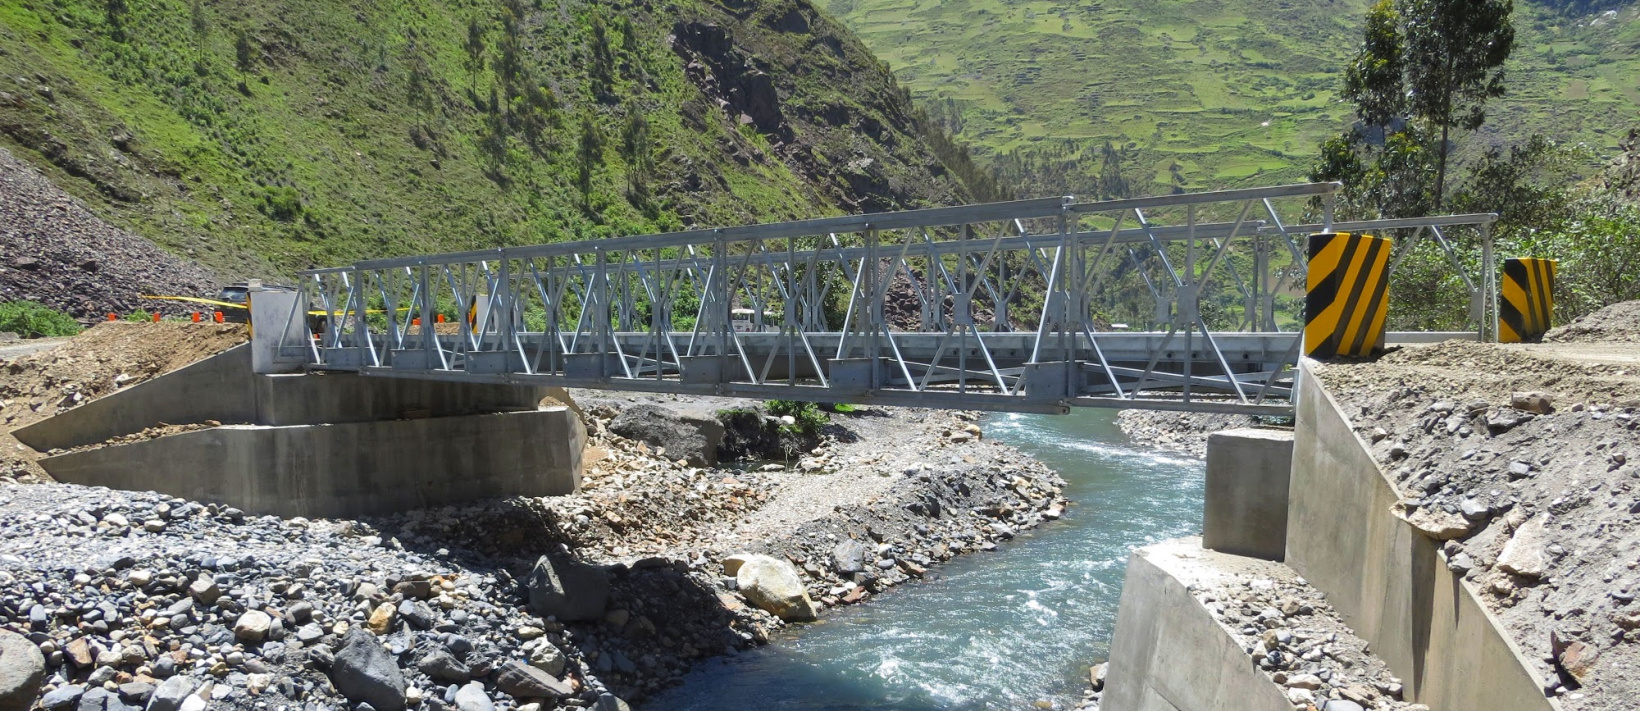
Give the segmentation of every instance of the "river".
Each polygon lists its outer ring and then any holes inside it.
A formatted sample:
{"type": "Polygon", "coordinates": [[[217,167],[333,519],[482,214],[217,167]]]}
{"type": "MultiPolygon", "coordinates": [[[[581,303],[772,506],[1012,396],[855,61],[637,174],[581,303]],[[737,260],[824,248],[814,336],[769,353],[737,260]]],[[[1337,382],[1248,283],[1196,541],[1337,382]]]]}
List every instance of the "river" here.
{"type": "Polygon", "coordinates": [[[1128,550],[1138,545],[1199,532],[1204,468],[1198,460],[1143,451],[1127,443],[1107,411],[1079,410],[1067,416],[997,415],[985,424],[986,435],[1024,450],[1062,473],[1072,505],[1063,519],[1021,536],[993,552],[964,556],[939,567],[938,580],[906,584],[863,605],[838,611],[818,623],[787,630],[765,647],[698,665],[683,683],[645,702],[645,710],[706,711],[889,709],[903,711],[1021,710],[1045,699],[1060,709],[1073,705],[1086,687],[1088,663],[1104,658],[1114,625],[1128,550]]]}

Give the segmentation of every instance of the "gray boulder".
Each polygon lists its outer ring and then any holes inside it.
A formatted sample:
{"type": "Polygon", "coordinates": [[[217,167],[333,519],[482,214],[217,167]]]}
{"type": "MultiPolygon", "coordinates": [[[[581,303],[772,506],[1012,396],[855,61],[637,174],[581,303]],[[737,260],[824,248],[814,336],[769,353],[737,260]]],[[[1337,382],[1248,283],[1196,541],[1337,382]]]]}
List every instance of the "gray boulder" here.
{"type": "Polygon", "coordinates": [[[54,711],[74,706],[85,691],[85,685],[65,685],[45,695],[40,701],[43,708],[54,711]]]}
{"type": "Polygon", "coordinates": [[[342,649],[336,653],[330,669],[330,677],[337,691],[355,703],[367,703],[377,711],[404,711],[406,683],[393,657],[388,654],[374,636],[362,630],[352,629],[344,639],[342,649]]]}
{"type": "Polygon", "coordinates": [[[26,638],[0,629],[0,711],[27,711],[33,704],[38,694],[40,685],[45,673],[45,661],[38,648],[26,638]]]}
{"type": "Polygon", "coordinates": [[[500,667],[495,674],[495,683],[498,688],[516,698],[523,699],[545,699],[555,702],[574,693],[569,685],[548,674],[544,671],[517,661],[510,661],[500,667]]]}
{"type": "Polygon", "coordinates": [[[156,688],[147,705],[146,711],[179,711],[184,701],[194,691],[194,685],[191,679],[183,675],[177,675],[166,680],[156,688]]]}
{"type": "Polygon", "coordinates": [[[542,555],[526,580],[531,609],[538,615],[555,617],[561,621],[593,621],[602,619],[609,598],[610,584],[606,571],[600,567],[574,562],[555,562],[542,555]]]}
{"type": "Polygon", "coordinates": [[[652,447],[664,447],[667,459],[686,459],[692,466],[715,466],[718,460],[716,451],[723,442],[725,429],[722,423],[714,418],[682,414],[659,406],[639,404],[626,407],[609,424],[610,431],[625,438],[644,442],[652,447]]]}
{"type": "Polygon", "coordinates": [[[455,696],[455,704],[458,711],[494,711],[494,705],[480,682],[471,682],[460,688],[455,696]]]}
{"type": "Polygon", "coordinates": [[[846,575],[865,571],[864,561],[866,554],[866,549],[861,543],[853,539],[847,539],[840,542],[833,548],[832,555],[834,564],[838,573],[846,575]]]}
{"type": "Polygon", "coordinates": [[[464,683],[469,680],[471,674],[468,666],[443,649],[436,649],[421,657],[417,662],[417,668],[434,681],[446,684],[457,683],[464,683]]]}

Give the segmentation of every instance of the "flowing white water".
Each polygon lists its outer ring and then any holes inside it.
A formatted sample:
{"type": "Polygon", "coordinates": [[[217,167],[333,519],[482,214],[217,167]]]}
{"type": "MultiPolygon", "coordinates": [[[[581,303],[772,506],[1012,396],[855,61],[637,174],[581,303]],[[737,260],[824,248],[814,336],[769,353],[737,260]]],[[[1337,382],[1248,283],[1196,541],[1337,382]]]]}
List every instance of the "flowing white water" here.
{"type": "Polygon", "coordinates": [[[839,611],[821,623],[798,628],[764,648],[700,665],[678,686],[644,703],[644,709],[733,711],[754,709],[952,711],[1028,708],[1044,699],[1063,709],[1073,703],[1087,684],[1087,665],[1104,657],[1114,624],[1127,554],[1135,546],[1199,532],[1203,475],[1201,461],[1146,452],[1127,444],[1108,412],[1080,410],[1068,416],[1000,415],[986,423],[986,435],[1019,447],[1056,469],[1067,480],[1067,495],[1074,503],[1063,519],[1015,539],[996,552],[966,556],[939,567],[939,580],[908,584],[861,606],[839,611]]]}

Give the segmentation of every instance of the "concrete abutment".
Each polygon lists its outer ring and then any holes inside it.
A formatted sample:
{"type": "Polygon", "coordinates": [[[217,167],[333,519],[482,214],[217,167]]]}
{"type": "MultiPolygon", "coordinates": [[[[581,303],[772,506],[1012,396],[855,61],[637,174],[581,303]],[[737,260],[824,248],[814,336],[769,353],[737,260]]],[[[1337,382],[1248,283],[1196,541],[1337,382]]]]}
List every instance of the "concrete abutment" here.
{"type": "Polygon", "coordinates": [[[1561,705],[1547,696],[1521,651],[1482,602],[1473,585],[1448,568],[1438,542],[1391,512],[1398,492],[1350,426],[1348,418],[1314,374],[1317,364],[1306,359],[1301,365],[1295,432],[1290,439],[1260,430],[1216,433],[1209,440],[1203,540],[1182,539],[1135,551],[1129,561],[1101,708],[1105,711],[1208,711],[1214,709],[1293,708],[1272,680],[1254,668],[1229,631],[1189,594],[1190,586],[1241,556],[1281,562],[1323,594],[1341,619],[1404,684],[1404,700],[1438,711],[1554,711],[1561,705]]]}
{"type": "Polygon", "coordinates": [[[71,450],[40,459],[41,466],[58,481],[123,489],[151,490],[186,498],[234,506],[252,514],[318,517],[360,516],[495,497],[565,495],[577,490],[586,432],[566,393],[556,388],[376,378],[343,373],[262,375],[252,372],[252,347],[244,345],[14,432],[19,441],[39,451],[71,450]],[[199,429],[125,443],[108,442],[164,425],[205,425],[199,429]]]}

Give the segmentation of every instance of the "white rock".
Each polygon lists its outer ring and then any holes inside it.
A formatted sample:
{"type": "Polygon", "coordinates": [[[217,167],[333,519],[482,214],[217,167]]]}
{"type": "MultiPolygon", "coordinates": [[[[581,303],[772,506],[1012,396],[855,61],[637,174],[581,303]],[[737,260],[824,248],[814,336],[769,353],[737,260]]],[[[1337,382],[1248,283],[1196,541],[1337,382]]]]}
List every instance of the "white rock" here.
{"type": "Polygon", "coordinates": [[[259,642],[266,638],[272,622],[271,618],[267,613],[257,610],[251,610],[241,615],[234,625],[234,631],[237,639],[248,642],[259,642]]]}
{"type": "Polygon", "coordinates": [[[1504,547],[1497,561],[1497,566],[1504,571],[1527,577],[1541,578],[1546,572],[1549,562],[1544,543],[1544,516],[1541,514],[1529,520],[1519,528],[1504,547]]]}
{"type": "Polygon", "coordinates": [[[1319,689],[1322,685],[1321,679],[1314,675],[1308,674],[1299,674],[1288,679],[1286,684],[1289,688],[1314,690],[1319,689]]]}
{"type": "Polygon", "coordinates": [[[738,587],[747,600],[756,606],[787,621],[811,621],[817,618],[815,605],[808,596],[801,578],[794,567],[788,562],[764,555],[749,554],[732,557],[741,559],[742,563],[735,574],[738,587]]]}

